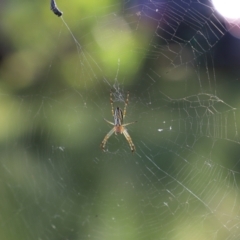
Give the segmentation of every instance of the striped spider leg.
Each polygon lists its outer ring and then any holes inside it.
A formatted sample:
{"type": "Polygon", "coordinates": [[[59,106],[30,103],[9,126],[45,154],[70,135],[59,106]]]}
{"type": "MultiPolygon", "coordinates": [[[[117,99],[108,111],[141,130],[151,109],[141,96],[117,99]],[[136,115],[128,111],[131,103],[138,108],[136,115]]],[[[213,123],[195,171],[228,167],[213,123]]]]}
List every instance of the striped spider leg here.
{"type": "Polygon", "coordinates": [[[129,92],[127,93],[127,97],[125,103],[123,112],[118,106],[114,111],[112,96],[112,91],[110,94],[110,100],[112,115],[114,118],[114,123],[111,122],[105,119],[104,120],[108,123],[114,126],[108,133],[104,138],[100,146],[104,152],[105,150],[105,146],[107,142],[107,141],[111,136],[114,132],[117,136],[117,133],[123,134],[128,142],[130,146],[132,152],[135,152],[136,150],[135,146],[130,136],[125,127],[126,126],[138,122],[136,121],[124,124],[123,125],[123,121],[126,115],[126,109],[128,104],[129,98],[129,92]]]}

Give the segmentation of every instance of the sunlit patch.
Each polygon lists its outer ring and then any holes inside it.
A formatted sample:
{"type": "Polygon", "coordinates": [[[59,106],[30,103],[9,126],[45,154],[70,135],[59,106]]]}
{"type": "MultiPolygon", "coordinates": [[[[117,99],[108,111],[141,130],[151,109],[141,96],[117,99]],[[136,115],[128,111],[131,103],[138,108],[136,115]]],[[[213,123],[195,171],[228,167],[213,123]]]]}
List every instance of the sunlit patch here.
{"type": "Polygon", "coordinates": [[[223,0],[212,0],[213,5],[214,7],[220,15],[224,18],[225,22],[225,24],[230,34],[237,38],[240,38],[240,1],[238,0],[231,0],[227,1],[223,0]]]}
{"type": "Polygon", "coordinates": [[[238,0],[212,0],[212,2],[215,8],[224,18],[231,19],[235,20],[240,19],[240,1],[238,0]]]}

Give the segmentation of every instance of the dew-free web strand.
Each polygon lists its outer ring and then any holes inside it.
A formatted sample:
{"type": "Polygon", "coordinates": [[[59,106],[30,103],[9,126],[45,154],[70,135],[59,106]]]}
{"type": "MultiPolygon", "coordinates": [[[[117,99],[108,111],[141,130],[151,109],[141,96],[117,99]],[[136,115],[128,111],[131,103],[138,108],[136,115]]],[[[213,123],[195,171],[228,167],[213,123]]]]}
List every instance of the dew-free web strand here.
{"type": "Polygon", "coordinates": [[[61,15],[62,17],[63,12],[60,11],[57,7],[55,0],[51,0],[50,4],[51,8],[50,8],[53,12],[55,14],[60,17],[61,15]]]}

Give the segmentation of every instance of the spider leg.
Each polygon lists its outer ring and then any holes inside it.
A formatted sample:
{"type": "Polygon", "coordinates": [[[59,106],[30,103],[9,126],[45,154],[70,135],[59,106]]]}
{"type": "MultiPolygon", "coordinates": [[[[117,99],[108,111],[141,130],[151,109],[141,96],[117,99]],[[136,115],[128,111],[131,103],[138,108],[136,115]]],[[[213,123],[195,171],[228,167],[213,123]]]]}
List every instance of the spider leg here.
{"type": "Polygon", "coordinates": [[[104,118],[104,120],[108,123],[112,125],[113,125],[115,124],[109,121],[104,118]]]}
{"type": "Polygon", "coordinates": [[[123,133],[130,146],[132,153],[136,151],[135,145],[134,145],[132,140],[126,129],[124,129],[122,133],[123,133]]]}
{"type": "Polygon", "coordinates": [[[122,125],[122,127],[124,127],[131,124],[138,122],[136,121],[128,123],[122,125]]]}
{"type": "Polygon", "coordinates": [[[110,92],[110,99],[111,109],[112,115],[114,118],[114,109],[113,105],[112,92],[110,92]]]}
{"type": "Polygon", "coordinates": [[[128,105],[129,97],[129,90],[127,93],[127,97],[125,103],[123,114],[123,118],[125,118],[127,105],[128,105]]]}
{"type": "Polygon", "coordinates": [[[104,138],[100,145],[101,148],[104,152],[105,150],[105,146],[107,141],[114,132],[115,130],[115,128],[113,128],[113,130],[112,128],[104,138]]]}

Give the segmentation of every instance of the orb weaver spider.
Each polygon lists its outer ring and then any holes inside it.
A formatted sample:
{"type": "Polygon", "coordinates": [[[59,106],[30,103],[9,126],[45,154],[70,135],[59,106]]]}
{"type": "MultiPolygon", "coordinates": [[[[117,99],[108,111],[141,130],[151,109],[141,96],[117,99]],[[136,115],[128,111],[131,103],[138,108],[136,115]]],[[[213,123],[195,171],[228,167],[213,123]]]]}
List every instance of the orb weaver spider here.
{"type": "Polygon", "coordinates": [[[114,112],[114,110],[112,96],[112,92],[110,92],[110,100],[112,115],[114,118],[114,123],[111,122],[105,119],[104,120],[108,123],[114,126],[113,129],[110,130],[101,143],[100,147],[101,147],[104,152],[105,150],[105,146],[107,142],[107,141],[114,132],[117,136],[117,133],[123,134],[128,142],[130,146],[132,152],[134,152],[136,150],[135,146],[132,141],[132,140],[125,127],[126,126],[138,122],[136,121],[124,124],[123,125],[123,121],[126,115],[126,110],[128,103],[129,97],[129,93],[128,91],[127,96],[124,107],[124,111],[121,110],[121,108],[117,107],[114,112]]]}

